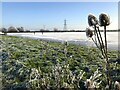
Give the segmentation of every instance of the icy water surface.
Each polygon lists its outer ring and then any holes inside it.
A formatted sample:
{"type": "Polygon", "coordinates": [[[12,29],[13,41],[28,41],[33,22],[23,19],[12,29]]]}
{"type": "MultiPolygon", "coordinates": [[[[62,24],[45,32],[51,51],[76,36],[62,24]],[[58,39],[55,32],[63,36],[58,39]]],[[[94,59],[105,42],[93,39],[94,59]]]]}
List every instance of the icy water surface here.
{"type": "MultiPolygon", "coordinates": [[[[34,33],[36,34],[32,33],[8,33],[8,35],[15,36],[27,37],[35,39],[40,39],[54,41],[61,42],[68,41],[69,43],[73,43],[81,45],[89,46],[93,46],[93,47],[95,46],[93,42],[91,41],[93,40],[91,40],[86,37],[86,33],[84,32],[64,32],[60,33],[62,32],[56,33],[57,32],[53,33],[42,33],[44,34],[40,33],[34,33]]],[[[118,32],[107,32],[107,36],[108,48],[114,50],[118,50],[118,32]]],[[[102,31],[102,36],[104,36],[103,33],[102,31]]]]}

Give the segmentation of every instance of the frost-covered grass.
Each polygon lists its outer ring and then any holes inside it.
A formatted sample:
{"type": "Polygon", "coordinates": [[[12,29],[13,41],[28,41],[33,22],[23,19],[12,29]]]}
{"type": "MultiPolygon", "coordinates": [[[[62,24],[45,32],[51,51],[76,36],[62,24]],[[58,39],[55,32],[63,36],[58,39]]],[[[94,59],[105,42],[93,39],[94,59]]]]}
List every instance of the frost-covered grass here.
{"type": "MultiPolygon", "coordinates": [[[[37,88],[44,88],[48,89],[52,88],[56,89],[57,88],[80,88],[82,89],[88,87],[87,84],[90,80],[92,81],[91,85],[94,89],[96,84],[96,88],[105,88],[107,81],[106,83],[105,68],[105,61],[102,56],[99,50],[95,48],[87,47],[65,43],[50,42],[46,41],[29,39],[30,38],[26,38],[11,36],[2,36],[2,40],[0,41],[2,48],[0,54],[1,52],[2,64],[2,74],[3,74],[2,78],[3,88],[10,88],[8,89],[17,88],[30,88],[34,90],[37,88]]],[[[117,81],[120,80],[120,73],[119,75],[120,69],[120,62],[118,58],[119,54],[117,51],[108,51],[108,56],[110,59],[111,74],[113,83],[117,80],[117,81]]]]}

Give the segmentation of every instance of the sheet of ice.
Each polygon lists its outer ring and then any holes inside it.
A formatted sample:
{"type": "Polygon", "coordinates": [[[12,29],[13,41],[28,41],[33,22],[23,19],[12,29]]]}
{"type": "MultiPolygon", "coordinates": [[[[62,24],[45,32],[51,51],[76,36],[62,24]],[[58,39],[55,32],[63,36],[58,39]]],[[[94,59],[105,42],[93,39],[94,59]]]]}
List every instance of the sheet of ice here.
{"type": "MultiPolygon", "coordinates": [[[[86,37],[86,33],[84,32],[61,32],[63,33],[59,32],[61,33],[42,33],[44,34],[40,33],[34,33],[36,34],[32,33],[8,33],[8,35],[16,36],[27,37],[35,39],[40,39],[53,41],[62,42],[66,41],[70,43],[74,43],[79,45],[94,46],[95,46],[93,42],[91,41],[93,40],[91,40],[86,37]]],[[[118,32],[107,32],[107,36],[108,48],[114,50],[118,50],[118,32]]],[[[103,32],[102,34],[102,38],[104,36],[103,32]]]]}

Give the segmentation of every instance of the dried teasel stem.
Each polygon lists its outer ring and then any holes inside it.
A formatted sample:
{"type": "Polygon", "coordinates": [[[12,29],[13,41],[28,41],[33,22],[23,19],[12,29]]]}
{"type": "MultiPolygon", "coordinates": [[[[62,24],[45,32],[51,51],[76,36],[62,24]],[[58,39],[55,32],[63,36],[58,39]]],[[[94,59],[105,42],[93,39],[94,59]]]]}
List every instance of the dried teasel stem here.
{"type": "Polygon", "coordinates": [[[98,49],[100,49],[100,48],[97,43],[96,40],[95,41],[92,37],[92,41],[94,42],[98,49]]]}
{"type": "Polygon", "coordinates": [[[104,58],[106,57],[105,52],[104,46],[105,46],[103,42],[103,40],[100,32],[99,27],[97,27],[97,31],[100,38],[101,46],[100,46],[102,54],[104,58]]]}
{"type": "Polygon", "coordinates": [[[104,57],[105,57],[104,54],[103,50],[102,52],[101,49],[98,45],[96,41],[92,38],[92,40],[95,44],[97,47],[101,52],[103,56],[104,57]]]}
{"type": "Polygon", "coordinates": [[[98,33],[96,25],[93,27],[95,28],[95,32],[97,36],[98,41],[100,45],[100,47],[97,45],[100,49],[100,50],[102,54],[104,58],[105,56],[103,51],[103,47],[104,45],[101,40],[102,36],[101,38],[101,34],[98,33]]]}
{"type": "Polygon", "coordinates": [[[106,64],[107,76],[107,82],[109,86],[109,90],[111,86],[111,82],[110,71],[110,67],[108,58],[107,53],[107,43],[106,30],[106,26],[104,26],[104,31],[105,43],[105,52],[106,60],[106,64]]]}
{"type": "Polygon", "coordinates": [[[105,48],[106,58],[108,61],[107,54],[107,43],[106,30],[106,26],[104,26],[104,31],[105,43],[105,48]]]}
{"type": "Polygon", "coordinates": [[[106,25],[107,27],[110,23],[110,19],[108,15],[103,13],[99,15],[99,18],[100,26],[103,26],[104,27],[104,31],[105,45],[104,50],[106,62],[107,78],[107,82],[109,86],[109,89],[111,89],[111,83],[110,70],[110,66],[107,54],[107,43],[106,30],[106,25]]]}

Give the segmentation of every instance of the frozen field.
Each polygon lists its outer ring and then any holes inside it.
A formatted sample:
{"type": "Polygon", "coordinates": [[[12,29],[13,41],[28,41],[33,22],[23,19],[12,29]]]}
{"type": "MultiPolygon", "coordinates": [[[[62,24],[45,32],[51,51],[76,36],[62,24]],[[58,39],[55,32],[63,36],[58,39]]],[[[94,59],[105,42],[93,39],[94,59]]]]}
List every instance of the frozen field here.
{"type": "MultiPolygon", "coordinates": [[[[42,33],[34,33],[36,34],[32,33],[8,33],[8,35],[16,36],[27,37],[35,39],[40,39],[53,41],[62,42],[66,41],[70,43],[73,43],[81,45],[90,46],[95,46],[93,42],[91,41],[93,40],[91,40],[86,37],[86,33],[84,32],[65,32],[61,33],[43,33],[43,36],[42,33]]],[[[110,49],[114,50],[118,50],[118,32],[107,32],[108,47],[110,49]]]]}

